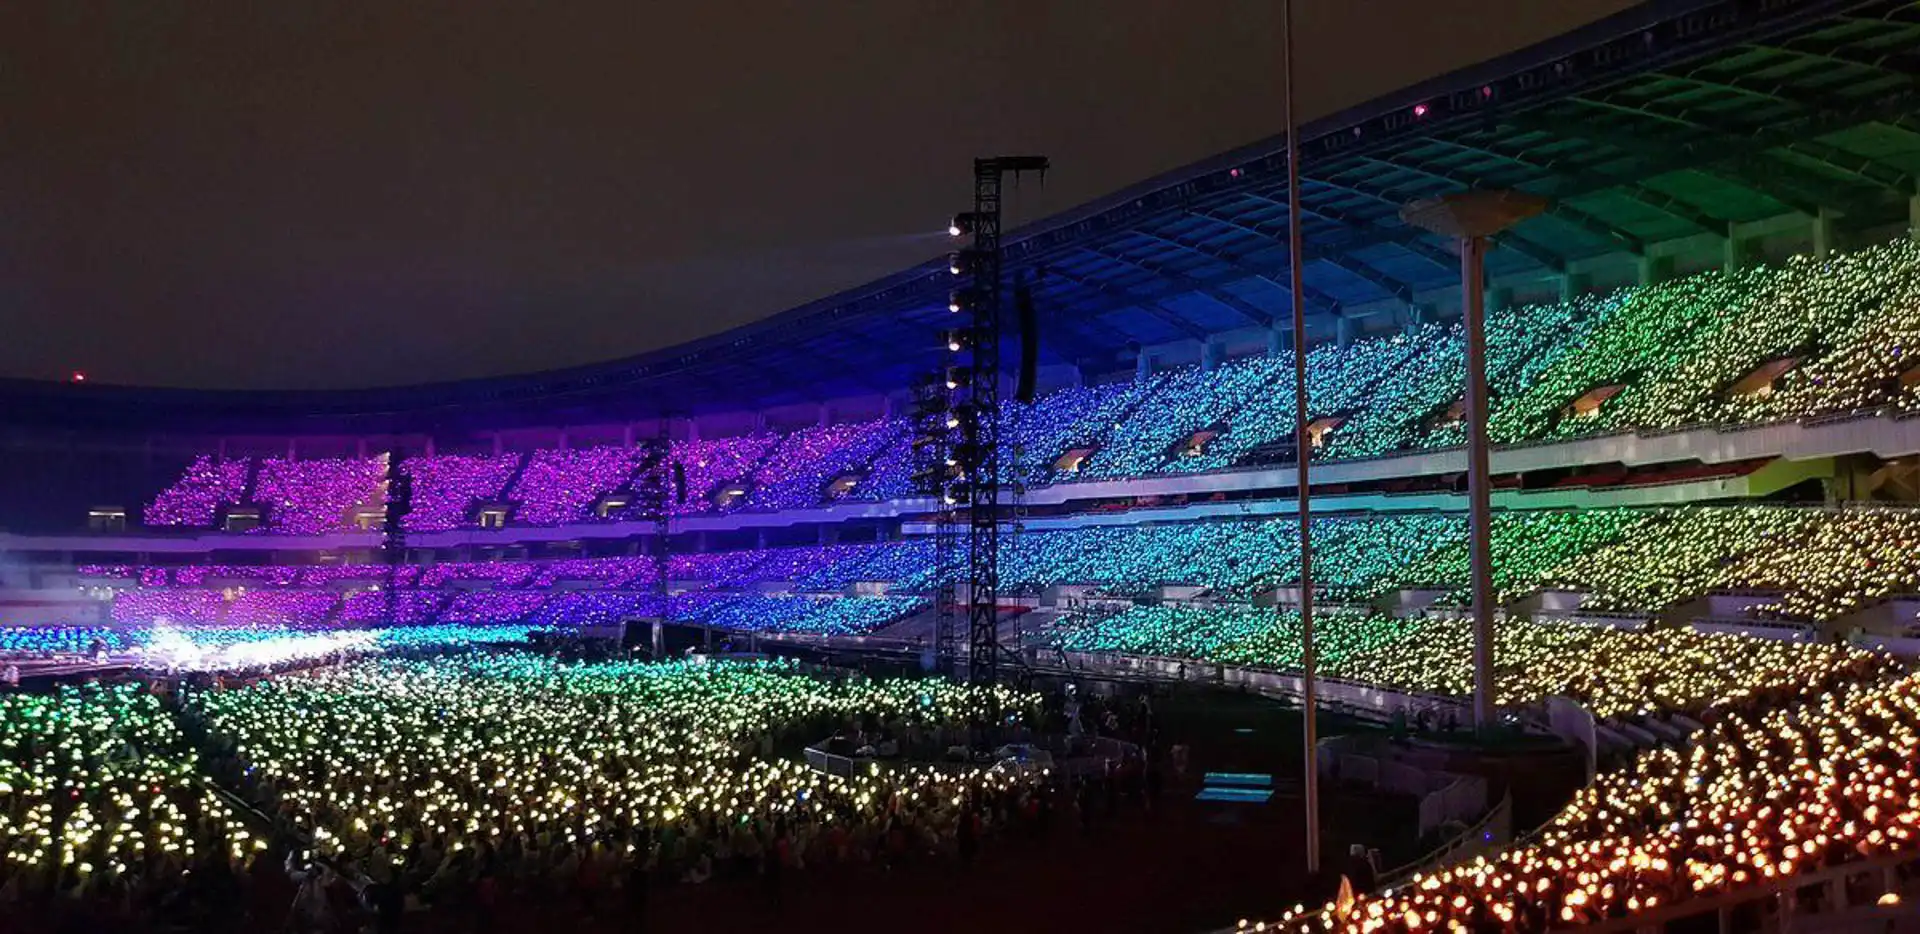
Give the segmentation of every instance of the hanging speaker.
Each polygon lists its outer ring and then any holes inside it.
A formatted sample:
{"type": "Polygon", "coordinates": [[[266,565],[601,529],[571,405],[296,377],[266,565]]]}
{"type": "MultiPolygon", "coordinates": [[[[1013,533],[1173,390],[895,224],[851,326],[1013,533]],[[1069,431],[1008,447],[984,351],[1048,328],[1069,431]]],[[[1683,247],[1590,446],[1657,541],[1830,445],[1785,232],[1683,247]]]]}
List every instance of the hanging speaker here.
{"type": "Polygon", "coordinates": [[[1020,339],[1020,358],[1014,398],[1024,404],[1031,404],[1035,398],[1040,337],[1037,316],[1029,283],[1024,276],[1015,285],[1014,296],[1020,339]]]}

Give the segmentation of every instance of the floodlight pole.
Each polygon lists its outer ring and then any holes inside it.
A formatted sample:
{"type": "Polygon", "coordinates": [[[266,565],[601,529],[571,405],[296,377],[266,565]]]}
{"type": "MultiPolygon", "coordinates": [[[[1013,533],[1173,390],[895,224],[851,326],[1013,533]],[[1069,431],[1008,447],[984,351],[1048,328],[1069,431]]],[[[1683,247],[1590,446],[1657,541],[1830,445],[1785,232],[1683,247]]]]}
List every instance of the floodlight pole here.
{"type": "Polygon", "coordinates": [[[1300,205],[1299,154],[1293,90],[1294,76],[1292,0],[1283,2],[1284,102],[1286,116],[1290,292],[1296,402],[1295,445],[1298,527],[1300,550],[1300,611],[1302,639],[1303,792],[1305,809],[1305,851],[1307,872],[1312,875],[1320,869],[1319,786],[1318,780],[1316,655],[1313,616],[1310,480],[1310,455],[1303,269],[1304,243],[1300,205]]]}
{"type": "Polygon", "coordinates": [[[1491,481],[1488,429],[1489,400],[1487,391],[1484,292],[1484,259],[1489,237],[1546,209],[1545,198],[1514,191],[1468,191],[1410,204],[1401,211],[1402,221],[1457,240],[1460,253],[1467,370],[1465,409],[1467,432],[1469,523],[1469,550],[1472,584],[1474,687],[1473,710],[1476,725],[1483,730],[1493,725],[1495,716],[1494,649],[1494,594],[1492,581],[1490,485],[1491,481]]]}

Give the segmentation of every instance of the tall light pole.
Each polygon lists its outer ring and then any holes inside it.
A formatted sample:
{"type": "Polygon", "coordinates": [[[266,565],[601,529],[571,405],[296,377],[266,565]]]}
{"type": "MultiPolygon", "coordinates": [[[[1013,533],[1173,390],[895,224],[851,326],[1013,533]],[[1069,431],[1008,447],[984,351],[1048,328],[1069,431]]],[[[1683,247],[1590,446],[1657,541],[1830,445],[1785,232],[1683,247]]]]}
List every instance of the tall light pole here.
{"type": "Polygon", "coordinates": [[[1305,802],[1306,865],[1309,875],[1319,872],[1320,858],[1316,661],[1313,616],[1311,513],[1309,478],[1311,446],[1309,435],[1304,298],[1302,212],[1300,208],[1299,152],[1294,95],[1294,51],[1292,22],[1293,0],[1284,0],[1283,11],[1284,97],[1287,148],[1289,255],[1292,340],[1295,368],[1296,416],[1295,425],[1297,504],[1300,553],[1300,611],[1302,640],[1302,695],[1304,758],[1303,790],[1305,802]]]}
{"type": "Polygon", "coordinates": [[[1474,642],[1474,713],[1476,725],[1483,730],[1492,725],[1495,717],[1493,588],[1490,540],[1490,464],[1487,427],[1488,409],[1484,299],[1484,257],[1489,237],[1545,210],[1548,202],[1539,196],[1513,191],[1467,191],[1409,204],[1399,213],[1404,222],[1457,240],[1460,251],[1467,367],[1465,413],[1467,426],[1469,534],[1474,642]]]}

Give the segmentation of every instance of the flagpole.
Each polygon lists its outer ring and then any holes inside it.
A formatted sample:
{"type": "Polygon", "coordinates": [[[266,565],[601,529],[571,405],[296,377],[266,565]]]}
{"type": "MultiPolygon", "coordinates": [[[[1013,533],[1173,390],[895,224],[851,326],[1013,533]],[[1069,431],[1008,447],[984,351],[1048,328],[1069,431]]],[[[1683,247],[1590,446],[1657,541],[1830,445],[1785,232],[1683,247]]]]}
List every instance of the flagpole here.
{"type": "Polygon", "coordinates": [[[1302,641],[1304,775],[1306,867],[1310,876],[1320,871],[1319,788],[1318,782],[1316,657],[1313,615],[1311,516],[1309,476],[1310,451],[1304,299],[1302,213],[1300,209],[1299,152],[1294,94],[1293,1],[1283,0],[1284,97],[1287,147],[1289,256],[1293,354],[1295,358],[1297,502],[1300,554],[1300,610],[1302,641]]]}

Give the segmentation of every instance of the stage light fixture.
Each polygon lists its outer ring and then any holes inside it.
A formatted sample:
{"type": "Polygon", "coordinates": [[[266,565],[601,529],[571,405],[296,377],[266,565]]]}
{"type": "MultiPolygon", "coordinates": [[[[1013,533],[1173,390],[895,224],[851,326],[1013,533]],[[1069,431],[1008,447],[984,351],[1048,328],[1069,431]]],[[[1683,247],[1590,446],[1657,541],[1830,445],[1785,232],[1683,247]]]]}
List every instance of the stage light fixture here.
{"type": "Polygon", "coordinates": [[[961,212],[953,216],[949,223],[948,232],[950,236],[955,237],[965,236],[974,232],[979,228],[979,216],[973,212],[961,212]]]}
{"type": "Polygon", "coordinates": [[[980,304],[981,296],[978,289],[971,288],[957,289],[950,292],[948,310],[952,313],[958,313],[976,308],[980,304]]]}
{"type": "Polygon", "coordinates": [[[968,275],[984,266],[988,259],[986,252],[976,249],[969,248],[951,253],[949,257],[949,272],[955,276],[968,275]]]}

